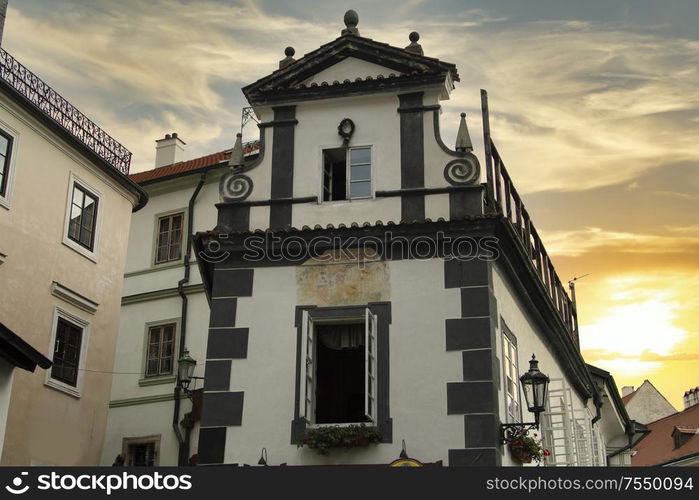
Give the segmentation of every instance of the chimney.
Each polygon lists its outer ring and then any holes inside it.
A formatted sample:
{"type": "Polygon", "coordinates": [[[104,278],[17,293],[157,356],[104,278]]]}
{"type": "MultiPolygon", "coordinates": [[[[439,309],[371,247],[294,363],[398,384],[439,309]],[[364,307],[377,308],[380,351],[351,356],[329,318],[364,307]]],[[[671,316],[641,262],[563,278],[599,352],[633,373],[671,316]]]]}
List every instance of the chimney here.
{"type": "Polygon", "coordinates": [[[7,8],[8,4],[8,0],[0,0],[0,46],[2,43],[2,38],[3,34],[7,8]]]}
{"type": "Polygon", "coordinates": [[[634,392],[634,386],[626,386],[622,387],[622,397],[624,397],[634,392]]]}
{"type": "Polygon", "coordinates": [[[699,403],[699,387],[694,388],[689,390],[685,392],[683,400],[684,404],[684,410],[699,403]]]}
{"type": "Polygon", "coordinates": [[[181,160],[181,156],[185,149],[186,143],[181,140],[176,132],[171,133],[173,134],[166,134],[164,138],[156,140],[156,149],[155,168],[159,168],[165,166],[173,164],[181,160]]]}

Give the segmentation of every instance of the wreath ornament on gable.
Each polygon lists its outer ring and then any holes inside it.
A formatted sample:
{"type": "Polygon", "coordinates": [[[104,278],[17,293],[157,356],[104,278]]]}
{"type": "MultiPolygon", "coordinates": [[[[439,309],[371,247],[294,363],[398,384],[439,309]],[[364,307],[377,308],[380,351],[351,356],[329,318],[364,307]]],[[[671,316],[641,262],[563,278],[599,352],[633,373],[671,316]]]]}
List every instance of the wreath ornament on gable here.
{"type": "Polygon", "coordinates": [[[353,121],[348,118],[344,118],[338,126],[338,133],[343,139],[343,145],[346,146],[348,145],[353,134],[355,130],[355,125],[353,121]]]}

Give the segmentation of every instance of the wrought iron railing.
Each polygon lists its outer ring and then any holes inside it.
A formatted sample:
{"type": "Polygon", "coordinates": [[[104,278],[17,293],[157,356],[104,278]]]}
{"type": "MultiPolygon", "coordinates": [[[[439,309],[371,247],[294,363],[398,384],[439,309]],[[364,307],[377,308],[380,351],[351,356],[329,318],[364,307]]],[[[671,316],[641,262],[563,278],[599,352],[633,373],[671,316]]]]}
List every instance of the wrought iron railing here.
{"type": "Polygon", "coordinates": [[[0,78],[32,103],[47,116],[109,164],[125,175],[128,175],[132,154],[124,146],[109,135],[43,81],[4,50],[0,48],[0,78]]]}
{"type": "Polygon", "coordinates": [[[552,262],[534,225],[514,185],[502,159],[490,135],[487,96],[486,92],[482,91],[482,103],[485,146],[487,183],[486,188],[486,196],[487,212],[502,215],[512,226],[514,230],[554,307],[575,342],[579,344],[577,312],[575,302],[571,300],[556,272],[552,262]]]}

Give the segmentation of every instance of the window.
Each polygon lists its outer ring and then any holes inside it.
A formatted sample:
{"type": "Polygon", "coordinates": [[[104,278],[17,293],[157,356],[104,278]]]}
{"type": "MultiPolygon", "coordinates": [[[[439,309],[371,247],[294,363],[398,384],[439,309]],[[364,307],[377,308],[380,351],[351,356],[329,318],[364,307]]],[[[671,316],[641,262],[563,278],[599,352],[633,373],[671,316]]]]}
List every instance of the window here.
{"type": "Polygon", "coordinates": [[[512,423],[522,422],[520,405],[519,376],[516,339],[512,333],[505,327],[503,330],[503,360],[505,404],[507,422],[512,423]]]}
{"type": "Polygon", "coordinates": [[[0,130],[0,196],[6,198],[9,187],[10,165],[13,138],[2,130],[0,130]]]}
{"type": "Polygon", "coordinates": [[[158,228],[155,263],[157,264],[179,260],[181,257],[184,213],[177,213],[175,214],[159,217],[157,222],[158,228]]]}
{"type": "Polygon", "coordinates": [[[372,198],[371,147],[357,147],[355,148],[337,148],[323,150],[323,201],[330,201],[372,198]]]}
{"type": "Polygon", "coordinates": [[[159,465],[158,460],[160,440],[160,435],[135,438],[123,438],[122,452],[124,459],[124,465],[131,467],[135,466],[150,467],[159,465]]]}
{"type": "Polygon", "coordinates": [[[62,317],[59,317],[57,322],[54,348],[53,363],[51,369],[51,378],[73,387],[77,387],[78,374],[83,332],[83,328],[69,321],[62,317]]]}
{"type": "Polygon", "coordinates": [[[46,371],[44,384],[76,397],[81,397],[83,379],[90,327],[89,322],[64,310],[59,307],[55,307],[49,351],[53,352],[51,368],[46,371]]]}
{"type": "Polygon", "coordinates": [[[173,368],[174,346],[175,340],[176,324],[167,324],[165,325],[151,326],[148,331],[146,368],[145,377],[153,377],[173,374],[173,368]]]}
{"type": "Polygon", "coordinates": [[[98,206],[98,198],[78,183],[74,183],[73,186],[71,200],[68,233],[68,238],[83,247],[91,251],[94,250],[94,246],[97,214],[98,206]]]}
{"type": "Polygon", "coordinates": [[[364,308],[364,316],[336,318],[311,318],[308,310],[304,310],[302,320],[301,387],[299,399],[299,416],[312,424],[333,424],[371,422],[376,423],[377,407],[377,386],[376,382],[377,368],[376,346],[377,318],[368,308],[364,308]]]}

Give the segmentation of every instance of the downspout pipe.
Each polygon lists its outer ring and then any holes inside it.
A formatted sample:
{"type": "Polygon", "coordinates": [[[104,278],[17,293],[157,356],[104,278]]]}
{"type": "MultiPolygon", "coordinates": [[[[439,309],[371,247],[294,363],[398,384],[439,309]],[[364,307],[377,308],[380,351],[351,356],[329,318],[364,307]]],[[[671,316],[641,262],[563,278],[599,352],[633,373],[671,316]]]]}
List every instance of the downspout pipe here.
{"type": "Polygon", "coordinates": [[[636,421],[631,421],[627,427],[626,432],[628,439],[628,444],[612,453],[607,455],[607,461],[612,458],[634,447],[648,435],[651,431],[643,426],[642,425],[643,429],[636,430],[636,421]],[[634,437],[637,433],[641,435],[637,438],[639,439],[634,440],[634,437]]]}
{"type": "MultiPolygon", "coordinates": [[[[207,171],[204,171],[201,175],[198,183],[188,203],[187,229],[186,250],[184,258],[184,271],[183,278],[179,280],[177,288],[181,301],[180,337],[178,358],[183,355],[186,345],[188,301],[184,288],[190,279],[190,262],[192,254],[192,240],[195,202],[206,180],[207,171]]],[[[174,390],[174,399],[173,428],[179,444],[178,465],[187,465],[188,461],[190,446],[190,439],[191,429],[187,428],[184,437],[180,428],[180,403],[181,389],[178,382],[174,390]]]]}

